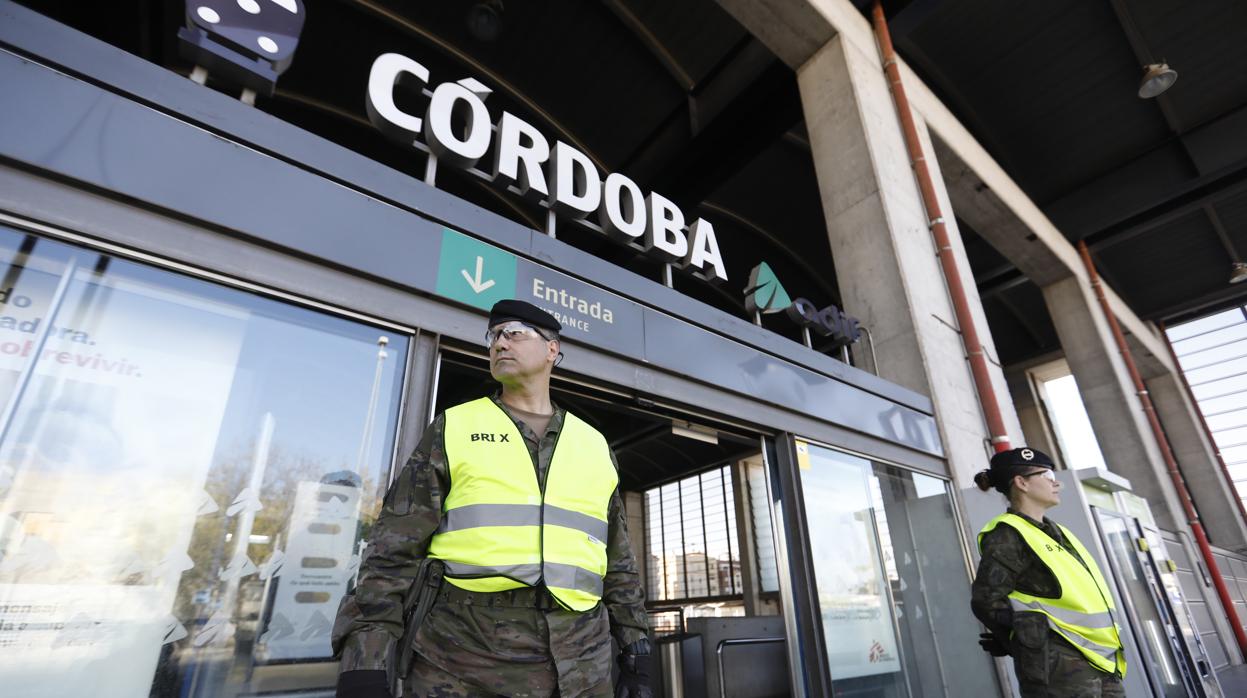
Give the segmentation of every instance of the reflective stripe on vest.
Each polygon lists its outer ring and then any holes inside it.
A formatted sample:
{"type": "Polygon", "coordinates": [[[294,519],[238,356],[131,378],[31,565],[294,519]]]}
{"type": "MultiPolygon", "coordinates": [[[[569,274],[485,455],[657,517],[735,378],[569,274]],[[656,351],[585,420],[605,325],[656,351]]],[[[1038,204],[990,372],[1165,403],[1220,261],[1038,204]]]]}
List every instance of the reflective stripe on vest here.
{"type": "MultiPolygon", "coordinates": [[[[510,504],[474,504],[459,507],[446,512],[438,529],[438,533],[488,526],[536,526],[542,523],[542,506],[510,504]]],[[[608,523],[587,515],[557,507],[548,504],[544,506],[546,523],[579,530],[600,540],[605,540],[608,533],[608,523]]]]}
{"type": "Polygon", "coordinates": [[[1000,524],[1008,525],[1018,531],[1029,546],[1060,582],[1061,596],[1056,598],[1037,597],[1014,591],[1008,595],[1014,612],[1035,612],[1044,614],[1050,628],[1074,645],[1093,666],[1104,672],[1125,675],[1126,667],[1120,637],[1120,631],[1113,614],[1115,608],[1111,592],[1089,552],[1069,530],[1061,526],[1061,532],[1082,562],[1044,532],[1021,517],[1013,514],[1005,514],[992,520],[983,528],[978,537],[980,548],[984,536],[1000,524]]]}
{"type": "Polygon", "coordinates": [[[537,479],[534,464],[516,424],[492,399],[484,398],[446,410],[444,437],[451,486],[443,505],[443,518],[429,548],[429,556],[445,561],[445,578],[452,584],[471,591],[495,592],[543,583],[562,605],[578,612],[592,609],[601,598],[606,565],[609,502],[619,480],[605,438],[595,429],[567,412],[546,477],[544,493],[537,479]]]}

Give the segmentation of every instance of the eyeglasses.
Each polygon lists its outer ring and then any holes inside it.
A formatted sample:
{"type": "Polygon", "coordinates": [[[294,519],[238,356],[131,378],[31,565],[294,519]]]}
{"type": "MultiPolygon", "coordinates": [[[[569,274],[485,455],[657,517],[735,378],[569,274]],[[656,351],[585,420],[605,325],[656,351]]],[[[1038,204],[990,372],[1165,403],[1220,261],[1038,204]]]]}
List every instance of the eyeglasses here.
{"type": "Polygon", "coordinates": [[[504,337],[510,342],[524,341],[541,337],[540,333],[533,327],[518,321],[511,321],[488,329],[485,335],[485,341],[487,348],[491,348],[495,344],[499,337],[504,337]]]}
{"type": "Polygon", "coordinates": [[[1025,479],[1037,476],[1042,477],[1056,483],[1057,478],[1053,469],[1044,469],[1039,471],[1029,473],[1021,476],[1025,479]]]}

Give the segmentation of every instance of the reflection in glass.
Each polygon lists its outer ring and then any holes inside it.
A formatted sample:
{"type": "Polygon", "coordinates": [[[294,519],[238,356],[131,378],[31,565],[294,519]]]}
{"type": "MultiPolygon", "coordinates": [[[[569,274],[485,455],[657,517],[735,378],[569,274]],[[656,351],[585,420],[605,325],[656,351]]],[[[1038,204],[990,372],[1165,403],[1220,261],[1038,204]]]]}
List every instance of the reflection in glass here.
{"type": "Polygon", "coordinates": [[[998,696],[994,667],[977,645],[978,626],[969,611],[970,582],[950,496],[943,480],[798,441],[798,460],[824,637],[835,694],[889,698],[956,695],[998,696]]]}
{"type": "Polygon", "coordinates": [[[354,581],[364,530],[374,521],[390,464],[407,339],[364,325],[0,227],[0,404],[0,638],[0,682],[7,696],[223,696],[326,687],[334,681],[328,639],[338,600],[354,581]],[[297,673],[280,667],[291,662],[306,663],[297,673]]]}

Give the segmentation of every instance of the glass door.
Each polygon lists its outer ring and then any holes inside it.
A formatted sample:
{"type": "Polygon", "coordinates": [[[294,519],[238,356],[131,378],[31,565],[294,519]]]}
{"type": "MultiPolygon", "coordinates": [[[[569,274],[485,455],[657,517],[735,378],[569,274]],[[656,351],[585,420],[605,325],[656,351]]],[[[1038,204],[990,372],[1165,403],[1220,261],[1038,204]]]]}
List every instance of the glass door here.
{"type": "Polygon", "coordinates": [[[835,695],[889,698],[925,698],[933,696],[999,696],[994,665],[977,644],[979,628],[969,611],[970,576],[947,481],[798,439],[796,459],[804,505],[824,649],[835,695]]]}
{"type": "Polygon", "coordinates": [[[401,333],[0,226],[0,597],[0,694],[33,698],[73,695],[183,698],[332,691],[337,665],[331,658],[330,633],[340,598],[354,584],[364,539],[380,507],[391,466],[410,337],[401,333]]]}
{"type": "Polygon", "coordinates": [[[1160,582],[1155,586],[1163,606],[1177,630],[1176,640],[1190,672],[1207,696],[1221,696],[1221,691],[1211,661],[1195,626],[1194,620],[1181,588],[1180,581],[1176,574],[1177,566],[1169,557],[1164,540],[1159,530],[1148,526],[1136,519],[1147,546],[1141,556],[1160,582]]]}
{"type": "Polygon", "coordinates": [[[1171,619],[1150,561],[1145,557],[1147,544],[1134,518],[1092,506],[1096,518],[1122,602],[1129,617],[1135,640],[1146,666],[1139,668],[1146,672],[1155,695],[1169,698],[1202,697],[1206,695],[1199,684],[1194,680],[1176,627],[1171,619]]]}

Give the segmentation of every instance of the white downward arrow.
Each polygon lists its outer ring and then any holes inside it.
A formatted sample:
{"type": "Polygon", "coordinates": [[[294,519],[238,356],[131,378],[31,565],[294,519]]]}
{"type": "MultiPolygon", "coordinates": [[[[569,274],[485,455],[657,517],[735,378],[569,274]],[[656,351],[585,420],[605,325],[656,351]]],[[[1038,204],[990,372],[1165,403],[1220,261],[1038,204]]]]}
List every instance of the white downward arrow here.
{"type": "Polygon", "coordinates": [[[461,270],[462,275],[475,293],[479,294],[495,285],[495,281],[491,279],[482,282],[483,260],[482,256],[477,256],[476,260],[475,279],[470,275],[467,270],[461,270]]]}

